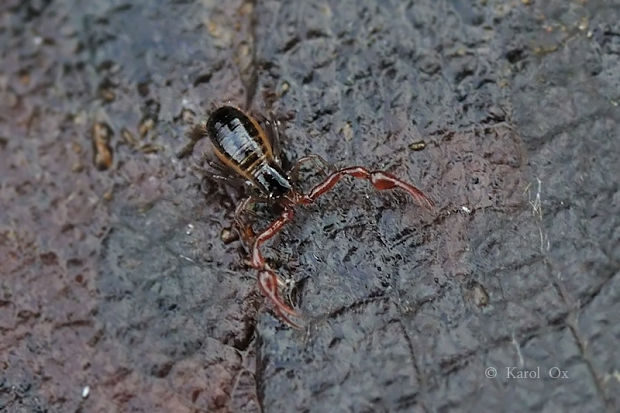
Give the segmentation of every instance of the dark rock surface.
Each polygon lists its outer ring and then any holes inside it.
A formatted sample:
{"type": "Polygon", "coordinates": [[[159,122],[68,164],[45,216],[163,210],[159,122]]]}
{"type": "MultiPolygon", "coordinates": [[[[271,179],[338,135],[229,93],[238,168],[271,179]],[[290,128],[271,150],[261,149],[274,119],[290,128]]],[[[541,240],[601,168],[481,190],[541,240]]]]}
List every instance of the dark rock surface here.
{"type": "Polygon", "coordinates": [[[13,412],[126,411],[616,411],[620,408],[620,249],[618,178],[620,174],[620,5],[605,1],[344,1],[168,2],[7,0],[0,7],[0,410],[13,412]],[[316,152],[339,166],[358,164],[389,170],[423,188],[439,205],[434,213],[425,212],[400,192],[377,193],[365,182],[346,182],[312,206],[299,208],[296,220],[264,249],[281,276],[298,282],[290,295],[306,318],[306,331],[291,330],[274,317],[256,287],[255,272],[244,265],[245,251],[239,242],[224,244],[220,232],[230,224],[233,201],[223,188],[204,187],[191,166],[200,163],[201,144],[188,157],[176,157],[188,148],[185,133],[214,107],[228,101],[281,121],[285,154],[291,160],[316,152]],[[523,370],[540,371],[540,378],[515,378],[523,370]],[[497,368],[497,378],[484,377],[489,367],[497,368]],[[422,140],[423,151],[411,148],[422,140]]]}

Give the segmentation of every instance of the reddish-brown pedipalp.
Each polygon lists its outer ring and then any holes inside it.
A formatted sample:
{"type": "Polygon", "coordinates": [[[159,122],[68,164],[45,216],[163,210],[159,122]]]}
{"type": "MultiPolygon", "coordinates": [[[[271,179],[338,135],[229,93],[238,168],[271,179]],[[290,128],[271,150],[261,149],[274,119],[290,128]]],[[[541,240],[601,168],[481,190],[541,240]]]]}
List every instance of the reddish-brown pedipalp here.
{"type": "Polygon", "coordinates": [[[312,155],[302,158],[294,165],[289,174],[285,174],[273,153],[271,143],[262,129],[255,120],[236,108],[227,105],[216,110],[210,117],[206,128],[198,128],[196,133],[209,135],[218,158],[258,189],[261,197],[250,196],[239,205],[235,212],[236,223],[243,238],[252,237],[251,246],[251,266],[257,270],[259,285],[264,294],[273,303],[276,313],[287,323],[297,329],[301,326],[290,317],[299,317],[298,313],[281,299],[278,288],[281,283],[277,275],[265,260],[260,251],[262,245],[277,234],[289,222],[294,218],[294,206],[310,204],[334,187],[344,177],[349,176],[370,181],[377,190],[399,188],[410,194],[420,206],[430,209],[434,208],[432,200],[416,187],[384,171],[372,171],[360,166],[347,167],[332,172],[320,183],[315,186],[306,194],[296,189],[291,181],[291,175],[296,175],[298,168],[302,163],[312,160],[328,165],[319,155],[312,155]],[[264,230],[255,236],[251,226],[246,226],[240,217],[248,205],[260,201],[280,204],[283,213],[264,230]]]}

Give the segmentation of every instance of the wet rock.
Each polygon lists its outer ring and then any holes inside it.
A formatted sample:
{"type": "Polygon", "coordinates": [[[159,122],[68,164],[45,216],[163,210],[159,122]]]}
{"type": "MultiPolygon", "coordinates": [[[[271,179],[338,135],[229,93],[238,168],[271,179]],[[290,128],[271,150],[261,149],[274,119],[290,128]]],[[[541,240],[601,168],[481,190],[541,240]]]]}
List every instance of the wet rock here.
{"type": "MultiPolygon", "coordinates": [[[[618,404],[618,272],[620,256],[618,226],[619,126],[618,9],[607,2],[376,2],[371,0],[332,2],[128,2],[100,3],[65,0],[54,2],[3,2],[0,9],[0,306],[0,411],[88,411],[107,410],[228,411],[350,410],[355,411],[529,410],[616,411],[618,404]],[[288,161],[316,152],[338,167],[357,164],[388,170],[420,187],[438,203],[435,213],[425,212],[401,192],[377,192],[365,182],[347,180],[311,206],[299,208],[295,221],[265,246],[264,253],[275,270],[295,286],[284,291],[304,315],[305,331],[293,331],[276,318],[256,287],[256,272],[243,265],[248,250],[231,237],[232,210],[242,194],[217,186],[201,187],[204,144],[187,139],[187,132],[222,103],[233,103],[265,118],[280,121],[284,156],[288,161]],[[539,371],[547,377],[516,379],[507,371],[539,371]],[[569,377],[548,377],[554,367],[569,377]],[[492,366],[498,375],[484,376],[492,366]]],[[[300,185],[308,189],[322,174],[304,169],[300,185]]],[[[274,211],[258,209],[256,229],[264,227],[274,211]]]]}

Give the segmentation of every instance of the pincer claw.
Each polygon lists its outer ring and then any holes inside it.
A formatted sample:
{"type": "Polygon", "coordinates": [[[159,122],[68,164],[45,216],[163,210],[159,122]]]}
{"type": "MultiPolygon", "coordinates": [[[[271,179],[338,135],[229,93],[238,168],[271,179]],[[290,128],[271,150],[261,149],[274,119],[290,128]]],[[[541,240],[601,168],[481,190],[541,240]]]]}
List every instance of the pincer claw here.
{"type": "Polygon", "coordinates": [[[297,329],[301,329],[302,328],[300,324],[293,321],[291,317],[301,318],[300,314],[281,299],[278,293],[278,279],[276,274],[268,268],[265,268],[259,271],[258,281],[261,289],[267,298],[273,303],[276,313],[289,325],[297,329]]]}

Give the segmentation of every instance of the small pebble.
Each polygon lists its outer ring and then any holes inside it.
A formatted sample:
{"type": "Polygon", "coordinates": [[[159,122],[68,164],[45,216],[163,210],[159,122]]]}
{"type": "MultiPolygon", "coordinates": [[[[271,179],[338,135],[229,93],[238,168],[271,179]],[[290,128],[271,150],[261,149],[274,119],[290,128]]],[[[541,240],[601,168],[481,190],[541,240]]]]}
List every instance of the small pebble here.
{"type": "Polygon", "coordinates": [[[222,241],[226,244],[230,243],[238,239],[238,235],[236,231],[235,231],[231,228],[223,228],[220,235],[222,241]]]}
{"type": "Polygon", "coordinates": [[[489,297],[488,294],[482,285],[481,285],[477,283],[476,284],[473,289],[473,300],[475,304],[479,307],[483,307],[488,305],[489,301],[489,297]]]}
{"type": "Polygon", "coordinates": [[[107,170],[112,164],[113,157],[109,142],[111,134],[111,130],[109,126],[101,122],[96,122],[93,127],[93,143],[95,154],[94,161],[95,165],[98,170],[107,170]]]}
{"type": "Polygon", "coordinates": [[[139,126],[139,132],[140,136],[144,137],[154,126],[155,123],[153,119],[149,118],[147,118],[143,120],[139,126]]]}

